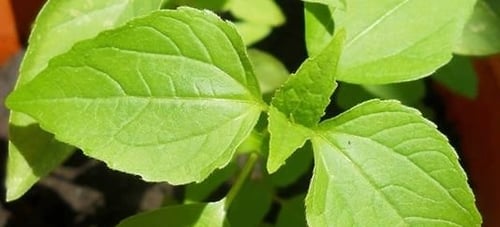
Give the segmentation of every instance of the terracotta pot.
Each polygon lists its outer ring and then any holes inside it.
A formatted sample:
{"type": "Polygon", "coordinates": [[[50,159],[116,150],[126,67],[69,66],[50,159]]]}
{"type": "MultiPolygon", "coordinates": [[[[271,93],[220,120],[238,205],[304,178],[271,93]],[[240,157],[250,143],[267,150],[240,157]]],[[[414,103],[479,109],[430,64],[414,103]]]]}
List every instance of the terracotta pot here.
{"type": "Polygon", "coordinates": [[[14,54],[17,52],[20,47],[19,43],[13,14],[11,5],[9,0],[0,0],[0,65],[1,65],[14,54]]]}
{"type": "Polygon", "coordinates": [[[483,226],[488,227],[495,227],[500,226],[500,110],[500,55],[488,58],[475,60],[475,67],[478,74],[479,86],[479,93],[476,99],[472,100],[454,94],[442,87],[438,87],[438,92],[442,96],[444,103],[447,117],[458,131],[460,142],[460,148],[462,161],[466,168],[472,186],[476,196],[477,203],[484,220],[483,226]]]}

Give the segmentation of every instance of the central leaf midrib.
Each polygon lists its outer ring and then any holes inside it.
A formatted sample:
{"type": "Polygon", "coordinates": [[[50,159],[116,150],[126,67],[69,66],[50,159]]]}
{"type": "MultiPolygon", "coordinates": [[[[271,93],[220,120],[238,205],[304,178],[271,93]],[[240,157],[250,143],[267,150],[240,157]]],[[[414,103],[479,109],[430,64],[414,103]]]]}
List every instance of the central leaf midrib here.
{"type": "MultiPolygon", "coordinates": [[[[406,156],[395,151],[391,148],[371,138],[357,135],[345,132],[339,131],[334,132],[338,134],[343,134],[347,136],[350,136],[362,139],[367,139],[374,143],[375,143],[389,150],[393,150],[395,154],[400,156],[404,158],[409,161],[410,164],[414,166],[426,176],[427,176],[440,188],[442,192],[447,195],[449,199],[455,203],[459,208],[471,217],[473,217],[473,216],[454,196],[450,194],[446,187],[443,186],[438,180],[431,176],[427,174],[427,172],[414,162],[411,160],[406,156]]],[[[340,151],[347,158],[353,163],[356,163],[354,162],[353,162],[349,155],[348,155],[331,141],[327,138],[320,134],[321,138],[326,141],[340,151]]],[[[366,179],[369,180],[371,184],[371,179],[366,179]]],[[[359,167],[357,164],[355,166],[359,167]]],[[[363,174],[364,176],[364,171],[363,174]]]]}
{"type": "Polygon", "coordinates": [[[111,96],[109,97],[76,97],[54,98],[50,98],[36,99],[24,101],[19,101],[16,103],[26,103],[49,102],[67,102],[65,101],[72,102],[75,100],[90,101],[115,101],[121,99],[136,99],[142,101],[163,101],[184,102],[188,101],[193,102],[205,102],[209,101],[222,102],[227,102],[248,104],[260,107],[259,103],[253,100],[234,99],[228,98],[222,98],[200,97],[160,97],[138,96],[111,96]]]}
{"type": "MultiPolygon", "coordinates": [[[[109,49],[114,50],[119,52],[123,52],[138,55],[151,55],[156,57],[167,58],[177,58],[195,62],[210,67],[214,68],[223,74],[227,77],[233,80],[251,96],[255,98],[252,91],[250,91],[248,86],[235,78],[225,71],[216,65],[211,63],[181,55],[177,55],[169,53],[153,52],[148,52],[139,50],[127,49],[122,47],[110,46],[101,46],[92,49],[94,50],[105,49],[109,49]]],[[[84,65],[92,68],[96,68],[89,65],[84,65]]],[[[108,74],[109,73],[96,69],[104,73],[108,74]]],[[[246,78],[247,74],[242,77],[246,78]]]]}
{"type": "Polygon", "coordinates": [[[322,134],[318,134],[319,138],[324,141],[335,149],[339,151],[345,158],[351,162],[362,176],[372,187],[384,200],[385,201],[389,204],[391,209],[398,215],[402,222],[407,224],[409,223],[406,223],[405,218],[396,207],[383,192],[377,190],[379,187],[373,181],[370,176],[366,174],[364,170],[347,154],[338,146],[331,141],[323,135],[322,134]]]}
{"type": "Polygon", "coordinates": [[[367,33],[372,30],[379,25],[386,19],[388,18],[395,12],[402,7],[407,4],[410,0],[403,0],[403,1],[399,3],[385,13],[380,16],[376,19],[375,18],[374,22],[365,28],[353,37],[350,41],[346,43],[345,48],[349,47],[367,33]]]}
{"type": "MultiPolygon", "coordinates": [[[[136,120],[136,118],[142,113],[139,113],[135,116],[130,119],[119,128],[115,133],[113,137],[118,142],[125,145],[136,147],[148,147],[158,145],[166,145],[173,142],[177,142],[190,139],[190,138],[197,137],[212,133],[222,127],[232,122],[248,116],[252,111],[257,111],[254,109],[247,109],[247,110],[240,112],[240,114],[231,117],[227,120],[222,122],[209,128],[203,132],[195,133],[181,137],[174,139],[176,140],[168,140],[162,141],[157,144],[146,144],[148,143],[136,144],[126,143],[126,142],[117,138],[116,135],[120,133],[128,124],[136,120]]],[[[152,103],[148,103],[143,109],[137,112],[142,112],[152,103]]]]}

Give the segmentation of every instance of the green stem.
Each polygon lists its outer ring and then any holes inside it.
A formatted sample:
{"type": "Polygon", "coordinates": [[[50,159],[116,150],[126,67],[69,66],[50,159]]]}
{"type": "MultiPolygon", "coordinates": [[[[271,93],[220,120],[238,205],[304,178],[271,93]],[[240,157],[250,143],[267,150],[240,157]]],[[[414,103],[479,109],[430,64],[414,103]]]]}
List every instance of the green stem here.
{"type": "Polygon", "coordinates": [[[227,211],[236,196],[238,194],[246,180],[252,171],[256,162],[258,159],[258,155],[255,153],[251,153],[242,170],[238,176],[235,183],[233,185],[228,193],[226,197],[225,204],[225,208],[227,211]]]}

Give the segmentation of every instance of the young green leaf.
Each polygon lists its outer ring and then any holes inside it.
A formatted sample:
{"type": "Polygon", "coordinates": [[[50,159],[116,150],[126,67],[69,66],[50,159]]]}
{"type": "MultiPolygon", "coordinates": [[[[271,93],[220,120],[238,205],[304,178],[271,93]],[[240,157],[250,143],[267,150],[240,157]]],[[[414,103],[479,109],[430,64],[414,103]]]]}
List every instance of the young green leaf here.
{"type": "MultiPolygon", "coordinates": [[[[35,78],[47,65],[51,58],[67,51],[76,42],[95,36],[101,31],[115,27],[130,19],[160,8],[162,0],[139,0],[125,1],[119,0],[99,1],[77,0],[49,0],[38,15],[29,40],[29,45],[20,70],[17,86],[23,85],[35,78]]],[[[9,152],[7,164],[8,168],[6,179],[7,197],[8,201],[16,199],[26,192],[36,181],[61,163],[71,153],[74,148],[53,139],[53,135],[44,131],[37,126],[37,122],[29,116],[16,112],[11,112],[10,119],[10,131],[9,136],[11,140],[9,144],[9,152]]]]}
{"type": "Polygon", "coordinates": [[[477,96],[478,82],[477,76],[471,60],[470,58],[456,55],[453,58],[451,62],[438,70],[432,77],[432,78],[445,86],[452,91],[472,99],[477,96]]]}
{"type": "Polygon", "coordinates": [[[211,227],[218,227],[229,226],[225,218],[226,214],[224,207],[224,201],[219,201],[219,202],[204,204],[192,204],[171,206],[148,212],[139,214],[128,218],[122,221],[118,225],[118,227],[132,227],[155,226],[174,226],[211,227]]]}
{"type": "Polygon", "coordinates": [[[347,2],[345,14],[338,16],[334,15],[336,29],[344,28],[347,32],[347,36],[344,49],[339,64],[339,72],[338,79],[347,82],[361,84],[379,84],[392,83],[413,80],[427,76],[446,63],[452,58],[451,54],[455,43],[462,31],[465,23],[473,8],[475,0],[381,0],[377,1],[351,0],[347,2]],[[433,15],[431,19],[425,15],[433,15]]]}
{"type": "Polygon", "coordinates": [[[272,101],[272,105],[269,109],[270,150],[267,165],[268,172],[271,173],[275,172],[295,150],[303,145],[311,133],[309,128],[316,126],[320,119],[324,114],[324,110],[330,101],[330,97],[337,85],[335,79],[337,62],[344,37],[340,32],[321,53],[315,57],[307,59],[298,70],[296,74],[291,76],[285,84],[277,91],[275,96],[272,101]]]}
{"type": "Polygon", "coordinates": [[[272,101],[272,105],[286,116],[292,123],[296,123],[308,127],[312,127],[316,126],[320,119],[324,115],[325,107],[329,104],[331,96],[337,85],[335,79],[337,68],[337,64],[340,54],[344,38],[344,33],[340,32],[319,55],[307,59],[300,67],[294,75],[291,75],[284,85],[277,91],[272,101]]]}
{"type": "Polygon", "coordinates": [[[475,55],[479,56],[495,54],[496,53],[500,53],[500,4],[498,0],[479,0],[471,17],[467,23],[463,32],[454,50],[456,54],[471,55],[475,55]]]}
{"type": "Polygon", "coordinates": [[[474,226],[480,226],[481,218],[474,204],[474,197],[471,190],[468,186],[466,176],[458,163],[457,156],[445,137],[436,130],[434,125],[422,117],[418,111],[404,106],[395,101],[386,101],[372,100],[359,105],[333,119],[321,124],[313,141],[315,153],[315,165],[314,174],[306,201],[306,214],[309,225],[314,226],[474,226]]]}
{"type": "Polygon", "coordinates": [[[71,51],[52,60],[50,66],[31,82],[21,87],[9,96],[7,103],[12,109],[30,114],[41,123],[42,128],[54,133],[59,140],[81,147],[87,155],[104,161],[112,168],[140,175],[147,181],[166,181],[173,184],[182,184],[205,179],[213,170],[223,167],[230,161],[236,148],[248,136],[258,119],[263,106],[258,85],[241,39],[234,28],[210,12],[183,7],[176,10],[166,10],[132,21],[123,27],[102,33],[96,38],[77,44],[71,51]]]}

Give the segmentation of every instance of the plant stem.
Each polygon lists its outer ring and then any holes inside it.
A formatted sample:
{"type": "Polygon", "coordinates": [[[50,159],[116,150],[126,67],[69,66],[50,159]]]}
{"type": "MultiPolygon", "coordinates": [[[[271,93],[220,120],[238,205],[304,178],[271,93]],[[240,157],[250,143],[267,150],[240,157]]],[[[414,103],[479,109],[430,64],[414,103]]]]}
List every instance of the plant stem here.
{"type": "Polygon", "coordinates": [[[255,153],[251,153],[242,170],[238,176],[235,183],[233,185],[228,193],[226,197],[225,204],[225,208],[227,211],[236,196],[238,194],[246,180],[252,171],[256,162],[258,159],[258,155],[255,153]]]}

